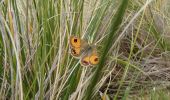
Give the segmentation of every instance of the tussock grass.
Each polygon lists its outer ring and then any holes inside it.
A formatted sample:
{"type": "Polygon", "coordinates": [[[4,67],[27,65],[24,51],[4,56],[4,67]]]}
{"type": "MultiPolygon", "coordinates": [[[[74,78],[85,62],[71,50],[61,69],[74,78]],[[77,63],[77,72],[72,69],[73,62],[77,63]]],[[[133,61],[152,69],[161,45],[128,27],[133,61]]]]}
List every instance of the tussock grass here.
{"type": "Polygon", "coordinates": [[[82,100],[115,99],[113,100],[122,99],[169,99],[170,69],[170,44],[169,21],[170,2],[167,0],[65,0],[67,1],[59,0],[2,0],[0,3],[0,80],[0,99],[29,99],[43,99],[82,100]],[[100,56],[100,61],[98,65],[93,67],[82,67],[79,60],[75,59],[70,55],[69,44],[69,37],[73,35],[78,36],[85,40],[89,43],[95,45],[100,56]]]}

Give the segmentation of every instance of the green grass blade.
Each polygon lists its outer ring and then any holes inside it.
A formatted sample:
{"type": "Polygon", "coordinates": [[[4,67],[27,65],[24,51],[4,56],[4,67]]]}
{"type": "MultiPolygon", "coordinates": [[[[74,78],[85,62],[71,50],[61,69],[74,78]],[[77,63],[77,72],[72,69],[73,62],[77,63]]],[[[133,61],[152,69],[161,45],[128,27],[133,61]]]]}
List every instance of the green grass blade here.
{"type": "Polygon", "coordinates": [[[110,47],[111,47],[112,43],[115,38],[116,33],[119,28],[120,25],[122,21],[126,9],[128,4],[128,0],[122,0],[121,5],[119,7],[115,16],[112,20],[111,24],[112,24],[109,32],[107,38],[109,38],[105,41],[105,45],[103,49],[103,53],[100,60],[99,64],[96,69],[93,77],[92,78],[91,82],[88,88],[87,89],[85,97],[85,100],[90,100],[90,99],[92,95],[93,89],[97,82],[100,74],[105,63],[106,58],[110,47]]]}

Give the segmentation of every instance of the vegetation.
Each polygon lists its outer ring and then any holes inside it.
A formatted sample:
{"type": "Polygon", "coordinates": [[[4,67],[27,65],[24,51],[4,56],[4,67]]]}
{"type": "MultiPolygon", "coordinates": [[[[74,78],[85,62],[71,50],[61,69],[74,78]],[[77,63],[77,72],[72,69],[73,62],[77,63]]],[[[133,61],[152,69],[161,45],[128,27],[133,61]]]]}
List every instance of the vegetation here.
{"type": "Polygon", "coordinates": [[[92,100],[125,99],[162,100],[166,100],[170,97],[169,93],[170,81],[170,40],[169,42],[170,36],[170,14],[170,1],[168,0],[1,0],[0,3],[0,99],[19,99],[23,100],[38,99],[42,100],[46,99],[77,100],[92,100]],[[70,53],[70,46],[69,42],[70,36],[77,36],[83,39],[97,48],[100,59],[99,64],[95,66],[82,67],[79,59],[75,59],[70,53]]]}

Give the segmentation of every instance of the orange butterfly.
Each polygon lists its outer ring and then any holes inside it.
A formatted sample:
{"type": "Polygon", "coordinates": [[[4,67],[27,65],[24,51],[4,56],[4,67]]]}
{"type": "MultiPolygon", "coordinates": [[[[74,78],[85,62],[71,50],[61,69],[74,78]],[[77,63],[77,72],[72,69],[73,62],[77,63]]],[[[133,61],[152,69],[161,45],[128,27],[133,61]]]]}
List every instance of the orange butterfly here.
{"type": "Polygon", "coordinates": [[[99,56],[98,56],[96,48],[93,46],[88,44],[86,41],[75,36],[71,36],[70,39],[70,45],[71,55],[76,58],[80,59],[80,64],[83,66],[90,66],[97,65],[99,61],[99,56]]]}

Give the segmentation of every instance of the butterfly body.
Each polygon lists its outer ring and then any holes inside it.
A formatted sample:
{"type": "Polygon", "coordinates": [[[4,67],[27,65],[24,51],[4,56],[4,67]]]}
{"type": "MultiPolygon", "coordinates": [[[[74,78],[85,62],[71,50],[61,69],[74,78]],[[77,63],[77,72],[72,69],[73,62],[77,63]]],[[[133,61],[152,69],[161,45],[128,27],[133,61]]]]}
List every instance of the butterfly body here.
{"type": "Polygon", "coordinates": [[[70,39],[70,45],[71,55],[75,58],[81,59],[80,60],[80,64],[83,66],[90,66],[97,65],[99,60],[99,59],[96,48],[95,47],[95,46],[88,44],[86,41],[75,36],[71,36],[70,39]]]}

